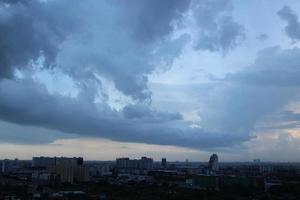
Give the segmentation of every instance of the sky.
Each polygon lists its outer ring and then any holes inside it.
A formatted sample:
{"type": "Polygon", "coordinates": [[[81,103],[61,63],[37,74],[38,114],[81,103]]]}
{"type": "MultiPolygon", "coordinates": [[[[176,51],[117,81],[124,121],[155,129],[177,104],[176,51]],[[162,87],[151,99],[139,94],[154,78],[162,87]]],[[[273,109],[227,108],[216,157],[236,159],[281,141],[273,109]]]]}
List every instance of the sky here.
{"type": "Polygon", "coordinates": [[[0,159],[9,158],[30,159],[34,156],[82,156],[87,160],[113,160],[118,157],[135,157],[148,156],[158,160],[165,156],[168,160],[207,161],[211,153],[218,153],[220,161],[250,161],[254,159],[265,161],[300,162],[300,0],[164,0],[24,0],[0,0],[0,159]]]}

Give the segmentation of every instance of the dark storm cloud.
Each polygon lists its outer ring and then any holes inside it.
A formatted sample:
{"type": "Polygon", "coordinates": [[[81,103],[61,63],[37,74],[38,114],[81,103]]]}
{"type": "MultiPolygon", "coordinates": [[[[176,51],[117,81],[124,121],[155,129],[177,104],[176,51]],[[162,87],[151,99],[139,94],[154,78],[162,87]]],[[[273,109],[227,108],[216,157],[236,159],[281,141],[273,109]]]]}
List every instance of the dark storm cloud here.
{"type": "Polygon", "coordinates": [[[56,95],[50,95],[44,87],[29,80],[25,82],[17,82],[10,80],[2,80],[0,83],[0,100],[0,119],[6,121],[12,122],[24,125],[33,125],[61,131],[68,133],[72,133],[84,136],[101,137],[118,141],[137,142],[166,145],[175,145],[196,148],[213,148],[217,146],[229,146],[249,139],[248,135],[237,135],[207,132],[199,128],[191,128],[182,120],[180,115],[176,114],[159,112],[140,106],[131,106],[127,107],[121,112],[111,110],[108,106],[101,104],[100,105],[91,103],[84,98],[73,98],[56,95]]]}
{"type": "MultiPolygon", "coordinates": [[[[83,56],[74,55],[81,61],[80,65],[90,65],[92,71],[98,70],[114,79],[117,88],[126,94],[138,99],[146,99],[151,94],[147,90],[147,79],[145,75],[151,73],[157,63],[150,63],[154,60],[167,57],[171,60],[180,53],[181,46],[174,54],[173,43],[182,43],[182,39],[170,42],[166,36],[174,30],[174,24],[178,23],[191,6],[190,0],[160,1],[116,2],[101,2],[92,0],[70,4],[68,0],[59,1],[55,0],[45,2],[33,1],[9,1],[10,6],[1,5],[2,15],[0,15],[0,32],[1,36],[0,43],[1,58],[0,62],[1,68],[0,73],[1,77],[11,78],[15,68],[24,68],[30,60],[35,60],[43,53],[48,64],[55,64],[57,54],[62,45],[66,55],[73,59],[72,53],[77,53],[83,56]],[[151,55],[154,49],[158,50],[162,47],[167,50],[164,55],[151,55]],[[121,54],[115,62],[109,54],[121,54]],[[81,48],[83,52],[74,52],[77,48],[81,48]],[[152,41],[148,45],[144,45],[145,41],[152,41]],[[71,51],[63,46],[70,45],[71,51]],[[126,67],[125,75],[121,69],[126,67]],[[67,43],[60,44],[67,38],[67,43]],[[136,52],[125,52],[129,49],[136,52]],[[95,47],[89,44],[95,42],[95,47]],[[84,46],[85,41],[89,46],[84,46]],[[93,48],[98,48],[90,53],[93,48]],[[78,29],[74,31],[76,24],[78,29]]],[[[238,24],[232,21],[232,17],[219,15],[228,7],[229,1],[213,2],[201,1],[198,9],[195,13],[201,32],[197,48],[212,50],[227,50],[234,46],[237,37],[240,33],[238,24]],[[207,22],[203,23],[204,17],[207,22]]],[[[82,66],[64,70],[77,76],[81,74],[92,74],[81,72],[82,66]]],[[[76,65],[75,61],[69,65],[76,65]]]]}
{"type": "Polygon", "coordinates": [[[293,12],[291,8],[287,6],[284,6],[282,9],[277,12],[277,13],[281,19],[287,22],[287,26],[285,27],[285,31],[288,36],[293,40],[299,40],[300,38],[300,23],[297,15],[293,12]]]}
{"type": "MultiPolygon", "coordinates": [[[[14,69],[19,68],[25,68],[30,61],[35,60],[43,54],[46,60],[46,64],[49,65],[53,62],[58,51],[58,46],[65,36],[67,27],[69,28],[72,23],[69,23],[62,28],[61,24],[59,22],[59,18],[62,17],[59,12],[50,12],[49,10],[60,8],[56,5],[50,5],[49,9],[44,4],[37,1],[1,1],[0,6],[1,13],[0,18],[0,78],[13,78],[14,69]],[[1,3],[2,2],[9,3],[7,4],[1,3]]],[[[64,15],[66,21],[68,21],[67,16],[64,15]]]]}
{"type": "MultiPolygon", "coordinates": [[[[181,114],[158,111],[150,108],[151,94],[148,88],[148,76],[162,63],[172,64],[173,60],[180,55],[184,46],[191,36],[185,35],[171,37],[176,24],[184,21],[183,16],[191,8],[190,1],[139,1],[135,4],[129,4],[95,0],[79,1],[75,4],[69,0],[51,0],[43,2],[33,0],[26,4],[14,3],[9,6],[1,5],[0,22],[1,79],[0,84],[0,120],[25,125],[31,125],[86,136],[101,137],[119,141],[137,142],[168,145],[174,145],[197,148],[209,148],[234,145],[252,138],[248,133],[242,134],[231,133],[224,130],[212,131],[199,128],[193,128],[183,120],[181,114]],[[60,71],[74,82],[79,92],[79,96],[75,98],[60,95],[56,93],[50,94],[45,86],[39,83],[27,74],[26,68],[33,70],[28,63],[37,59],[42,54],[46,60],[45,67],[50,66],[60,71]],[[105,93],[105,81],[112,83],[116,90],[132,100],[133,105],[128,105],[119,111],[113,109],[107,104],[109,94],[105,93]],[[13,73],[16,68],[25,73],[25,77],[21,78],[13,77],[13,73]],[[95,97],[103,96],[104,102],[95,103],[95,97]]],[[[241,36],[242,27],[234,21],[232,17],[224,14],[229,1],[205,1],[199,1],[200,8],[196,8],[198,24],[200,30],[199,42],[206,42],[200,49],[216,51],[226,51],[236,45],[237,38],[241,36]],[[207,38],[208,34],[212,34],[212,38],[207,38]]]]}
{"type": "Polygon", "coordinates": [[[183,44],[182,39],[171,41],[165,36],[173,31],[172,23],[181,18],[183,13],[189,8],[189,0],[179,1],[139,1],[135,3],[129,2],[101,2],[93,0],[79,2],[74,4],[67,0],[55,0],[43,2],[34,0],[30,1],[19,1],[7,2],[1,4],[0,25],[0,67],[0,78],[13,78],[14,69],[23,69],[27,67],[29,62],[35,60],[42,55],[47,59],[45,64],[62,68],[64,72],[68,74],[79,82],[86,84],[86,80],[95,79],[95,72],[113,80],[119,90],[135,99],[143,100],[149,99],[151,94],[147,88],[147,75],[153,71],[157,64],[154,60],[164,60],[165,55],[170,62],[179,54],[183,44]],[[164,55],[153,55],[154,50],[160,51],[161,45],[164,49],[164,55]],[[176,48],[173,43],[182,44],[176,48]],[[146,46],[144,41],[151,41],[146,46]],[[61,55],[57,61],[57,54],[61,55]]]}

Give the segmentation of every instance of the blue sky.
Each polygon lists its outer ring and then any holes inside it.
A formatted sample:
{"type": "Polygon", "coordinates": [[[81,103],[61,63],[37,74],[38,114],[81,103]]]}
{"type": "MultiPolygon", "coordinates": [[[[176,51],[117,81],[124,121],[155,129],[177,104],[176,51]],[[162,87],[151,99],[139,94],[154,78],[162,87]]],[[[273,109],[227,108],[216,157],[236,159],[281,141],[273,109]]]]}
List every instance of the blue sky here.
{"type": "Polygon", "coordinates": [[[123,156],[133,157],[147,155],[157,159],[164,157],[174,160],[205,160],[213,152],[220,154],[221,160],[243,161],[258,158],[268,161],[299,161],[300,145],[300,132],[299,128],[300,112],[299,96],[300,54],[300,21],[299,17],[300,2],[296,0],[279,1],[263,0],[246,1],[230,0],[200,0],[106,1],[89,0],[72,3],[68,0],[46,0],[10,1],[0,0],[0,7],[0,158],[12,158],[17,157],[26,159],[39,155],[48,155],[83,156],[87,159],[112,159],[123,156]]]}

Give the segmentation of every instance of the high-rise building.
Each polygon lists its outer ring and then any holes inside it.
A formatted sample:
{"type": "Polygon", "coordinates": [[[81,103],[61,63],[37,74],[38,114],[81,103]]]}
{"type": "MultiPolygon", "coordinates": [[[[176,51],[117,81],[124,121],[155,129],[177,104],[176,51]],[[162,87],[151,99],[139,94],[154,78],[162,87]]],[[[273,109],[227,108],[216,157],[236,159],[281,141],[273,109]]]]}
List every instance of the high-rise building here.
{"type": "Polygon", "coordinates": [[[116,165],[118,169],[129,168],[129,164],[130,160],[129,158],[117,158],[116,161],[116,165]]]}
{"type": "Polygon", "coordinates": [[[143,157],[139,160],[138,164],[139,162],[139,167],[140,169],[144,169],[148,170],[152,169],[153,165],[153,159],[151,158],[143,157]]]}
{"type": "Polygon", "coordinates": [[[214,173],[218,171],[219,169],[218,157],[217,154],[212,154],[214,155],[211,155],[208,165],[208,169],[212,172],[214,173]]]}
{"type": "Polygon", "coordinates": [[[167,162],[166,158],[162,158],[161,164],[161,168],[166,169],[167,167],[167,162]]]}

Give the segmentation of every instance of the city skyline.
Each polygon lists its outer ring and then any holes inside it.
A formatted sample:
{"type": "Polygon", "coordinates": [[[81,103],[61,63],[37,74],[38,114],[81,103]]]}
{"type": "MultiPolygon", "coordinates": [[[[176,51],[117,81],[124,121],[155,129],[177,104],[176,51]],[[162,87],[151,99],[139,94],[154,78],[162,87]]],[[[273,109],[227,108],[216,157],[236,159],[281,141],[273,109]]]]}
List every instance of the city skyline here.
{"type": "Polygon", "coordinates": [[[206,196],[215,199],[223,199],[222,197],[230,197],[230,199],[239,199],[243,197],[250,199],[256,198],[263,199],[298,199],[299,195],[299,185],[300,163],[288,163],[262,162],[258,159],[253,160],[253,162],[219,162],[219,156],[213,153],[206,162],[170,162],[166,158],[162,158],[160,162],[156,162],[151,158],[144,156],[140,158],[129,158],[127,157],[117,158],[113,161],[88,161],[81,157],[43,157],[45,156],[34,157],[30,160],[11,160],[5,159],[0,162],[0,185],[0,195],[1,199],[69,199],[99,199],[104,200],[108,198],[127,199],[136,199],[142,195],[144,199],[162,199],[166,198],[175,199],[198,199],[206,196]]]}
{"type": "Polygon", "coordinates": [[[159,160],[163,158],[174,161],[205,161],[215,152],[221,161],[250,161],[257,159],[268,162],[300,162],[300,18],[300,2],[296,0],[255,0],[251,1],[225,0],[174,0],[108,1],[86,0],[73,3],[69,0],[0,0],[0,159],[30,159],[36,156],[50,156],[83,157],[87,160],[113,160],[118,157],[138,158],[144,156],[159,160]]]}

